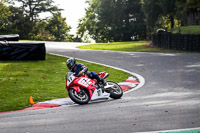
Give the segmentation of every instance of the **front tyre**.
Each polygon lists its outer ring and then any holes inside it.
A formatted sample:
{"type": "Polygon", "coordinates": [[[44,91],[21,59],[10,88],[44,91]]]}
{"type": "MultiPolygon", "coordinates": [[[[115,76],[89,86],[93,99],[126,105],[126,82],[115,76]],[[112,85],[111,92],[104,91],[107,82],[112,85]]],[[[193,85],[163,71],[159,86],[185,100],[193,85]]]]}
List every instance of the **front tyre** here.
{"type": "Polygon", "coordinates": [[[123,93],[123,91],[121,87],[116,83],[112,81],[107,81],[107,85],[108,85],[112,86],[109,88],[110,97],[114,99],[118,99],[122,97],[123,93]]]}
{"type": "Polygon", "coordinates": [[[78,104],[82,105],[83,104],[87,104],[89,101],[90,100],[89,95],[87,91],[83,89],[82,88],[78,94],[77,91],[75,89],[71,88],[70,90],[69,88],[69,96],[71,99],[73,101],[78,104]]]}

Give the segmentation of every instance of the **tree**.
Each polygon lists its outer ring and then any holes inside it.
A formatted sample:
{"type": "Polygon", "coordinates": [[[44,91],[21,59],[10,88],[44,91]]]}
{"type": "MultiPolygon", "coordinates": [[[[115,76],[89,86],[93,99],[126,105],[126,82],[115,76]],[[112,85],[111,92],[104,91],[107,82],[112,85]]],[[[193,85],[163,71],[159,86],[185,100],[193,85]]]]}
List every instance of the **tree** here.
{"type": "Polygon", "coordinates": [[[162,16],[166,17],[169,21],[170,20],[171,25],[171,29],[174,28],[174,20],[176,12],[176,0],[160,0],[159,4],[162,9],[162,16]]]}
{"type": "Polygon", "coordinates": [[[188,12],[200,12],[200,1],[198,0],[187,0],[186,2],[187,4],[188,12]]]}
{"type": "Polygon", "coordinates": [[[20,39],[32,39],[29,37],[29,33],[31,33],[33,28],[33,26],[30,22],[28,17],[24,15],[22,10],[21,9],[16,7],[10,6],[10,11],[11,11],[13,15],[9,17],[9,19],[11,23],[10,28],[7,28],[7,31],[11,34],[15,33],[20,35],[20,39]]]}
{"type": "Polygon", "coordinates": [[[145,13],[145,22],[147,26],[147,36],[150,38],[152,32],[155,32],[156,27],[160,27],[161,26],[157,23],[156,23],[161,15],[162,14],[162,10],[160,6],[159,5],[159,0],[144,0],[143,3],[144,1],[143,5],[143,9],[145,13]]]}
{"type": "Polygon", "coordinates": [[[7,32],[7,28],[10,24],[10,22],[9,17],[13,15],[11,11],[10,12],[10,7],[6,6],[5,3],[6,1],[5,0],[1,0],[0,3],[0,34],[5,34],[7,32]]]}
{"type": "Polygon", "coordinates": [[[21,9],[25,12],[23,12],[30,20],[30,21],[34,23],[38,21],[39,19],[39,14],[42,13],[47,12],[54,13],[59,11],[62,9],[58,9],[58,7],[54,5],[53,6],[54,2],[53,0],[14,0],[12,1],[16,1],[22,4],[21,9]]]}
{"type": "Polygon", "coordinates": [[[81,19],[79,25],[78,29],[78,33],[83,37],[84,33],[88,33],[92,39],[93,38],[96,42],[101,42],[120,41],[128,41],[132,40],[133,35],[134,36],[138,38],[144,38],[145,32],[144,34],[146,27],[145,28],[144,18],[144,14],[141,9],[141,5],[140,0],[134,0],[136,1],[128,0],[92,0],[87,2],[89,3],[89,9],[86,9],[86,14],[85,18],[81,19]]]}
{"type": "Polygon", "coordinates": [[[13,25],[20,35],[20,38],[23,39],[32,39],[33,37],[36,33],[34,33],[35,29],[37,28],[36,25],[37,22],[42,21],[39,17],[40,12],[41,13],[48,12],[54,13],[59,11],[62,9],[58,9],[58,7],[54,5],[53,6],[54,2],[53,0],[8,0],[13,3],[16,2],[18,2],[22,5],[19,7],[13,7],[12,5],[12,11],[13,15],[11,18],[12,21],[14,25],[13,25]]]}
{"type": "Polygon", "coordinates": [[[55,35],[56,41],[66,41],[69,30],[70,32],[71,27],[67,25],[66,20],[66,18],[64,18],[61,16],[61,12],[60,12],[53,14],[53,16],[47,21],[47,25],[45,29],[46,30],[50,32],[54,37],[55,35]]]}
{"type": "Polygon", "coordinates": [[[102,42],[107,41],[109,40],[104,40],[105,37],[103,36],[106,36],[106,33],[103,33],[105,28],[99,20],[98,21],[97,14],[97,10],[99,9],[100,1],[98,0],[91,0],[93,1],[88,1],[86,2],[90,5],[89,6],[86,10],[86,16],[83,18],[79,20],[79,24],[77,34],[80,35],[81,38],[87,34],[89,34],[92,39],[96,40],[96,42],[102,42]]]}
{"type": "Polygon", "coordinates": [[[46,31],[47,21],[40,21],[42,22],[37,22],[33,31],[31,32],[33,33],[29,33],[29,35],[32,41],[33,40],[48,41],[52,41],[56,40],[56,37],[49,32],[47,29],[46,31]]]}
{"type": "Polygon", "coordinates": [[[187,21],[189,13],[190,14],[192,14],[194,16],[195,13],[200,12],[200,1],[198,0],[176,0],[176,9],[177,7],[176,17],[179,18],[177,19],[181,21],[181,25],[184,26],[188,25],[187,21]]]}

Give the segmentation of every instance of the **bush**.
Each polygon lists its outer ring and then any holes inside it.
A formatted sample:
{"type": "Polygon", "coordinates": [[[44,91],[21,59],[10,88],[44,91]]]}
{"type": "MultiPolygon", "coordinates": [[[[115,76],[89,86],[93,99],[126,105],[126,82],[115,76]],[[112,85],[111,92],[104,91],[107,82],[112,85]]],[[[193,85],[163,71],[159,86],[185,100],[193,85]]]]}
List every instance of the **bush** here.
{"type": "Polygon", "coordinates": [[[37,35],[30,33],[29,35],[32,40],[46,41],[52,41],[56,40],[56,37],[50,33],[50,32],[43,29],[42,30],[41,29],[37,35]]]}

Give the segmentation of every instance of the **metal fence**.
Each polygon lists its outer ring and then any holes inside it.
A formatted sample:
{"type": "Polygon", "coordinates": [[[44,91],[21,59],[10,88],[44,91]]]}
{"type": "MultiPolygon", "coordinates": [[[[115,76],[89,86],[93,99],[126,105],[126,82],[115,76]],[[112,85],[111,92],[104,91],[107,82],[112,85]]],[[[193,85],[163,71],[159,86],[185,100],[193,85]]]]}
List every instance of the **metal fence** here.
{"type": "Polygon", "coordinates": [[[167,32],[161,32],[163,33],[158,33],[152,34],[152,45],[160,48],[164,48],[173,50],[190,51],[195,51],[200,52],[200,35],[181,34],[174,34],[167,32]]]}

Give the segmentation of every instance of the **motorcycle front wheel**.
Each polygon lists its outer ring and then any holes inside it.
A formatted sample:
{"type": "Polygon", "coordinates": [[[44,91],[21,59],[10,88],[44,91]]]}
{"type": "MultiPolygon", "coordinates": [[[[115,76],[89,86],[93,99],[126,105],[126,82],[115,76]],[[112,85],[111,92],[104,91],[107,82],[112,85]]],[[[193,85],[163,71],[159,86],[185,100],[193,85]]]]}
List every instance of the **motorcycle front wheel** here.
{"type": "Polygon", "coordinates": [[[116,83],[112,81],[107,81],[107,85],[111,85],[113,87],[109,88],[110,97],[114,99],[118,99],[122,97],[123,93],[123,91],[121,87],[116,83]]]}
{"type": "Polygon", "coordinates": [[[72,88],[68,90],[70,91],[68,92],[69,94],[69,98],[70,96],[71,100],[78,104],[82,105],[83,104],[87,104],[89,101],[90,100],[88,91],[83,89],[82,88],[78,94],[77,91],[72,88]]]}

